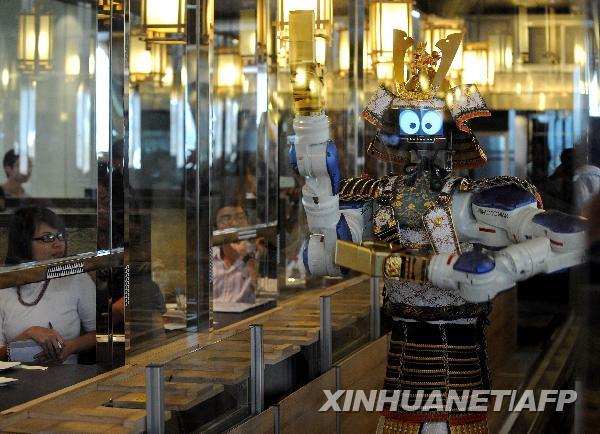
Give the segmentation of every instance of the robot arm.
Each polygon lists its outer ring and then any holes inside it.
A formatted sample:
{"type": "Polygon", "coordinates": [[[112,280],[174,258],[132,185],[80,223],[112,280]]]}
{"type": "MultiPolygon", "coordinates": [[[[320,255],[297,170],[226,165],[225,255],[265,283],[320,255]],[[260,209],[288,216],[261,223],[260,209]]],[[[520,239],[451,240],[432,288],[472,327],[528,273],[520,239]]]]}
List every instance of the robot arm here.
{"type": "Polygon", "coordinates": [[[292,166],[306,180],[302,192],[303,197],[302,202],[306,213],[310,235],[303,248],[303,258],[306,269],[312,274],[333,276],[341,274],[341,270],[334,262],[336,239],[358,242],[362,240],[363,217],[360,207],[351,207],[341,210],[339,201],[340,173],[336,147],[329,139],[329,122],[325,114],[311,116],[296,116],[294,123],[296,139],[290,150],[290,158],[292,166]]]}
{"type": "Polygon", "coordinates": [[[540,273],[552,273],[585,262],[585,219],[555,211],[546,211],[537,208],[535,197],[529,192],[515,185],[503,185],[475,193],[456,193],[453,203],[453,213],[456,220],[456,228],[460,239],[500,249],[494,252],[473,251],[461,255],[443,254],[432,257],[428,272],[430,280],[438,286],[460,290],[467,300],[480,302],[485,301],[518,282],[540,273]]]}

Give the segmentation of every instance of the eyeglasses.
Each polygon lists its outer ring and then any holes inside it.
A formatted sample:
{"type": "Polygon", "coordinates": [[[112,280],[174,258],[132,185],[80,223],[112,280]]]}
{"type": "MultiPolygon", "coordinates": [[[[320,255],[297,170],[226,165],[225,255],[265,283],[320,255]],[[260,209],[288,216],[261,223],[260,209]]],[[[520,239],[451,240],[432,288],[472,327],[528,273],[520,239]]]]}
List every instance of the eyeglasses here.
{"type": "Polygon", "coordinates": [[[55,233],[51,233],[45,234],[39,237],[34,238],[31,240],[37,241],[41,241],[45,243],[52,243],[57,240],[60,241],[65,241],[66,239],[66,234],[62,232],[59,232],[55,233]]]}
{"type": "Polygon", "coordinates": [[[224,214],[220,215],[217,220],[219,224],[226,225],[228,225],[234,223],[234,222],[238,224],[246,224],[247,222],[247,217],[245,213],[243,212],[236,212],[238,213],[224,214]]]}

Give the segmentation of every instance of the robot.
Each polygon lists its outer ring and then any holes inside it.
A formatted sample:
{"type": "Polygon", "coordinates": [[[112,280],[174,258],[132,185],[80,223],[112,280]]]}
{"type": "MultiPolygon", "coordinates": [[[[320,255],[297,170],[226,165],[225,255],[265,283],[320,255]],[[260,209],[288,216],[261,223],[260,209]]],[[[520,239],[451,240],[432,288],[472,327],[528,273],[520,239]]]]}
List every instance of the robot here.
{"type": "MultiPolygon", "coordinates": [[[[404,57],[413,40],[402,31],[394,30],[394,68],[395,92],[382,86],[374,93],[362,116],[379,130],[368,148],[369,155],[397,164],[398,172],[378,179],[365,176],[341,180],[335,144],[330,140],[328,118],[322,111],[298,110],[293,123],[296,139],[290,150],[291,165],[305,180],[303,198],[310,234],[302,249],[306,270],[315,275],[339,275],[351,269],[384,278],[384,308],[394,320],[383,389],[430,393],[439,389],[445,398],[449,390],[490,389],[484,328],[491,301],[497,294],[536,274],[554,272],[583,263],[585,219],[555,211],[546,211],[534,186],[521,179],[505,176],[475,180],[452,175],[452,169],[472,168],[485,164],[486,155],[468,125],[469,118],[491,115],[475,85],[464,85],[450,89],[444,78],[462,39],[462,34],[452,34],[435,44],[440,51],[427,52],[423,43],[414,48],[409,79],[404,81],[404,57]]],[[[377,429],[381,433],[487,433],[486,413],[447,411],[404,412],[385,408],[377,429]]],[[[294,93],[297,103],[308,91],[294,93]]]]}

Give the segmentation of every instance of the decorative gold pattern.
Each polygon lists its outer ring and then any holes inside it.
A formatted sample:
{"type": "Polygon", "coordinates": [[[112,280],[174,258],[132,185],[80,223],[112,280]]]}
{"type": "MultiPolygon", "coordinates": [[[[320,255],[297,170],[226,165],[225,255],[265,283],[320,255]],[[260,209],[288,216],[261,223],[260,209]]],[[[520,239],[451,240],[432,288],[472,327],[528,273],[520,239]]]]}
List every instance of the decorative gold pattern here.
{"type": "Polygon", "coordinates": [[[425,257],[408,255],[394,254],[385,259],[384,265],[384,276],[387,278],[393,278],[418,282],[423,283],[427,281],[427,270],[429,263],[429,259],[425,257]]]}
{"type": "Polygon", "coordinates": [[[391,418],[385,418],[383,425],[382,434],[419,434],[421,425],[420,423],[408,422],[403,421],[391,418]]]}
{"type": "Polygon", "coordinates": [[[457,425],[450,424],[450,434],[488,434],[488,428],[486,419],[485,420],[477,421],[472,423],[468,423],[457,425]]]}
{"type": "Polygon", "coordinates": [[[340,201],[368,201],[374,198],[381,182],[379,179],[371,178],[367,176],[363,176],[363,177],[344,179],[341,184],[339,195],[340,201]]]}
{"type": "Polygon", "coordinates": [[[494,186],[503,185],[515,185],[529,192],[537,198],[539,208],[543,208],[543,204],[537,189],[533,184],[526,180],[510,176],[497,176],[495,177],[485,178],[477,180],[469,180],[461,184],[459,188],[460,191],[483,190],[494,186]]]}

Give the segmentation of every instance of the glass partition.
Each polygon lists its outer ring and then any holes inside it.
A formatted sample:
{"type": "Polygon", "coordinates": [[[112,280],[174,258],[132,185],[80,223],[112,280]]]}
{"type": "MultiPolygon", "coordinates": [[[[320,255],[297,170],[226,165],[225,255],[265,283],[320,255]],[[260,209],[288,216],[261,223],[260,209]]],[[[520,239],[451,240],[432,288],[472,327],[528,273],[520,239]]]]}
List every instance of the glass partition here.
{"type": "Polygon", "coordinates": [[[3,160],[3,169],[0,175],[0,254],[4,265],[52,259],[96,250],[97,223],[96,219],[97,147],[107,147],[107,143],[97,144],[96,113],[96,51],[98,36],[96,29],[96,10],[90,6],[91,2],[31,1],[25,0],[4,3],[0,26],[0,107],[0,150],[3,160]],[[34,212],[31,207],[49,208],[57,215],[55,224],[47,233],[60,232],[67,241],[51,255],[37,256],[15,244],[24,229],[15,222],[34,212]],[[31,208],[13,217],[14,213],[21,208],[31,208]],[[10,235],[9,227],[14,220],[14,227],[10,235]]]}
{"type": "Polygon", "coordinates": [[[165,366],[165,398],[167,410],[171,410],[172,416],[168,424],[169,432],[222,432],[250,416],[249,390],[250,386],[250,331],[246,330],[229,336],[209,345],[203,346],[187,354],[167,362],[165,366]]]}
{"type": "Polygon", "coordinates": [[[370,341],[371,337],[370,318],[371,313],[370,304],[370,280],[366,279],[361,282],[335,292],[331,296],[332,347],[332,361],[334,364],[366,344],[370,341]]]}

